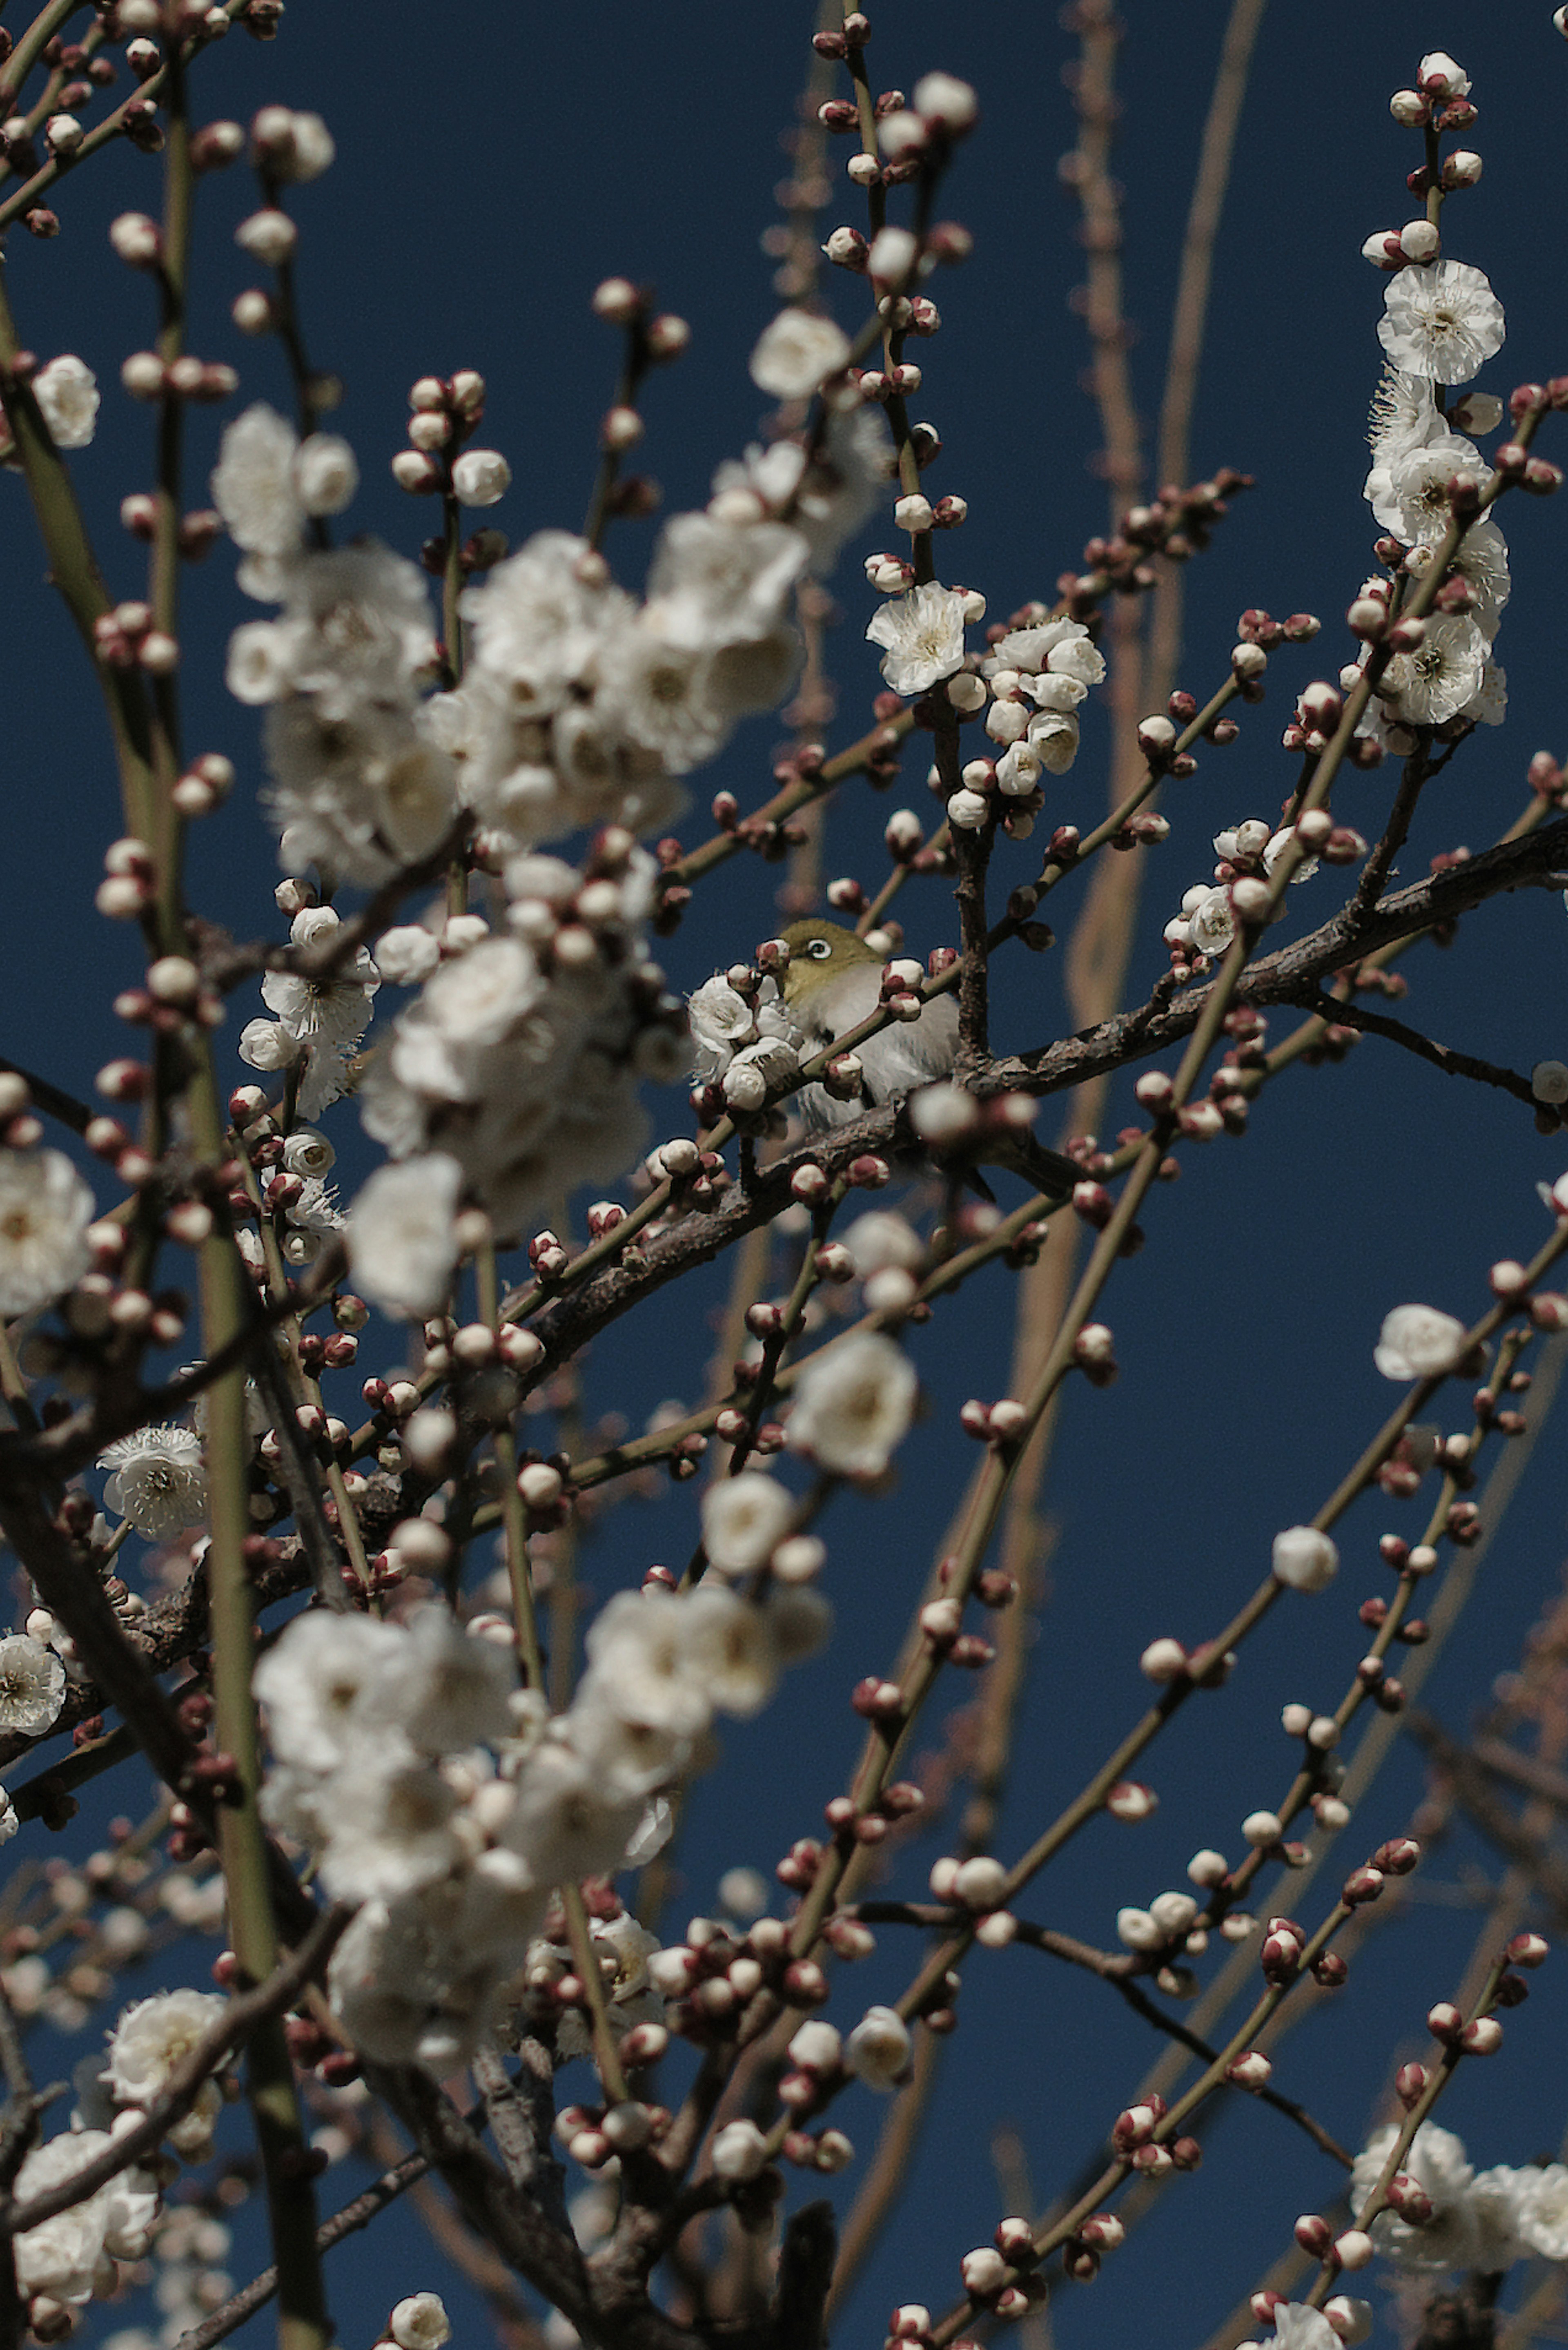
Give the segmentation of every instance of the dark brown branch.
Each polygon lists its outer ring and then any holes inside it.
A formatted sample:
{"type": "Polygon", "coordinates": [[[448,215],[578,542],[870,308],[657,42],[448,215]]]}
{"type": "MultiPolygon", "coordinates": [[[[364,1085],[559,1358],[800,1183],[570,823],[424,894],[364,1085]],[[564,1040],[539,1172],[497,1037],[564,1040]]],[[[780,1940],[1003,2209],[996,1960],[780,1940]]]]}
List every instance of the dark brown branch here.
{"type": "Polygon", "coordinates": [[[33,1106],[79,1136],[84,1134],[95,1113],[90,1107],[22,1065],[0,1055],[0,1071],[19,1076],[26,1086],[33,1106]]]}
{"type": "MultiPolygon", "coordinates": [[[[432,2164],[423,2152],[412,2152],[384,2171],[375,2182],[317,2228],[317,2251],[325,2251],[350,2234],[364,2229],[385,2208],[429,2175],[432,2164]]],[[[277,2270],[269,2266],[197,2325],[179,2337],[173,2350],[208,2350],[235,2330],[276,2294],[277,2270]]],[[[466,2117],[472,2123],[479,2108],[466,2117]]]]}
{"type": "MultiPolygon", "coordinates": [[[[1201,2037],[1158,2005],[1135,1979],[1149,1970],[1149,1961],[1137,1952],[1106,1952],[1064,1933],[1020,1919],[1016,1940],[1085,1970],[1110,1984],[1145,2022],[1179,2043],[1209,2067],[1218,2061],[1217,2052],[1201,2037]]],[[[941,1905],[891,1901],[861,1902],[846,1912],[868,1924],[906,1924],[937,1931],[950,1926],[953,1912],[941,1905]]],[[[1259,2098],[1301,2127],[1318,2147],[1349,2170],[1355,2159],[1297,2100],[1265,2086],[1259,2098]]]]}
{"type": "Polygon", "coordinates": [[[1501,1066],[1437,1043],[1408,1024],[1372,1010],[1352,1000],[1343,1000],[1309,985],[1293,1000],[1303,1008],[1331,1024],[1339,1024],[1393,1042],[1449,1075],[1466,1077],[1507,1091],[1533,1109],[1538,1106],[1529,1079],[1501,1066]]]}
{"type": "Polygon", "coordinates": [[[8,2195],[0,2199],[0,2234],[13,2238],[78,2205],[154,2148],[190,2109],[203,2085],[264,2021],[289,2008],[321,1968],[353,1916],[350,1908],[341,1906],[321,1915],[299,1946],[263,1984],[230,2001],[223,2013],[171,2073],[166,2087],[135,2122],[117,2131],[109,2147],[52,2188],[18,2204],[8,2195]]]}

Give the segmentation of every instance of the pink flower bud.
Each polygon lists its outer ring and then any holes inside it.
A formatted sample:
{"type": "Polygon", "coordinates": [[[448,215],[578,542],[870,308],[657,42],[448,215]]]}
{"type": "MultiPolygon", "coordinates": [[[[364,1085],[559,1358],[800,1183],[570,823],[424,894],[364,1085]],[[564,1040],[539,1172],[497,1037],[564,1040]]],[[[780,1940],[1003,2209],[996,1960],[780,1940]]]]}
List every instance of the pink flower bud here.
{"type": "Polygon", "coordinates": [[[1255,2093],[1267,2084],[1272,2070],[1272,2063],[1261,2051],[1245,2051],[1231,2059],[1226,2069],[1228,2078],[1235,2085],[1255,2093]]]}

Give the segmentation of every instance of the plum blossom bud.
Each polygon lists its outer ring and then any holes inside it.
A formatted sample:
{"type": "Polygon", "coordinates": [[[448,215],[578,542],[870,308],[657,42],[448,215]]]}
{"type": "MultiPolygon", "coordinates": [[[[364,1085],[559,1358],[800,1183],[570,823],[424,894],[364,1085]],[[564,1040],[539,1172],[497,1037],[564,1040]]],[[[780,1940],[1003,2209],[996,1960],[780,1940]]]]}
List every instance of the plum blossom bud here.
{"type": "Polygon", "coordinates": [[[869,272],[875,281],[886,288],[900,288],[915,265],[918,252],[918,241],[908,229],[886,225],[878,233],[871,245],[867,259],[869,272]]]}
{"type": "Polygon", "coordinates": [[[1271,1811],[1260,1809],[1249,1814],[1241,1824],[1241,1832],[1248,1844],[1259,1848],[1266,1848],[1278,1843],[1283,1835],[1282,1824],[1277,1814],[1271,1811]]]}
{"type": "Polygon", "coordinates": [[[1469,77],[1449,53],[1439,50],[1424,55],[1417,68],[1417,79],[1419,89],[1429,98],[1446,99],[1468,96],[1471,84],[1469,77]]]}
{"type": "Polygon", "coordinates": [[[788,2044],[788,2054],[793,2063],[801,2070],[819,2074],[836,2070],[841,2058],[842,2047],[841,2036],[834,2026],[823,2021],[813,2020],[802,2024],[788,2044]]]}
{"type": "Polygon", "coordinates": [[[974,2299],[989,2299],[1001,2291],[1007,2281],[1007,2264],[999,2251],[992,2245],[978,2247],[965,2255],[961,2262],[961,2272],[966,2292],[974,2299]]]}
{"type": "Polygon", "coordinates": [[[1531,1073],[1532,1092],[1535,1099],[1544,1104],[1554,1106],[1568,1101],[1568,1066],[1559,1061],[1543,1061],[1535,1065],[1531,1073]]]}
{"type": "Polygon", "coordinates": [[[1158,1949],[1166,1939],[1151,1912],[1134,1907],[1126,1907],[1116,1913],[1116,1929],[1118,1938],[1129,1950],[1145,1953],[1158,1949]]]}
{"type": "Polygon", "coordinates": [[[1355,2271],[1367,2266],[1373,2258],[1374,2245],[1369,2235],[1358,2229],[1344,2231],[1334,2241],[1333,2251],[1338,2266],[1343,2270],[1355,2271]]]}
{"type": "Polygon", "coordinates": [[[510,485],[512,475],[507,460],[497,451],[468,448],[454,460],[452,471],[453,493],[462,505],[483,508],[498,502],[510,485]]]}
{"type": "Polygon", "coordinates": [[[1423,216],[1407,224],[1398,233],[1398,243],[1407,259],[1415,263],[1423,263],[1432,260],[1439,250],[1440,237],[1438,229],[1423,216]]]}
{"type": "Polygon", "coordinates": [[[1400,266],[1404,258],[1400,240],[1397,233],[1389,231],[1377,231],[1365,240],[1361,250],[1363,258],[1382,271],[1391,272],[1400,266]]]}
{"type": "Polygon", "coordinates": [[[118,216],[110,224],[109,238],[112,249],[121,261],[133,267],[151,267],[161,258],[162,238],[159,224],[148,215],[139,213],[127,213],[118,216]]]}
{"type": "Polygon", "coordinates": [[[410,494],[431,494],[441,486],[441,468],[429,454],[414,447],[398,452],[392,460],[390,469],[397,485],[410,494]]]}
{"type": "Polygon", "coordinates": [[[1211,1848],[1201,1848],[1192,1856],[1187,1866],[1187,1875],[1193,1883],[1202,1887],[1211,1887],[1222,1882],[1229,1872],[1224,1856],[1211,1848]]]}
{"type": "Polygon", "coordinates": [[[1444,160],[1440,180],[1445,190],[1471,187],[1478,183],[1483,170],[1483,161],[1480,154],[1470,151],[1459,150],[1444,160]]]}
{"type": "Polygon", "coordinates": [[[244,252],[265,266],[278,267],[292,258],[297,244],[297,227],[289,215],[277,207],[264,207],[247,217],[234,232],[235,241],[244,252]]]}
{"type": "Polygon", "coordinates": [[[850,2033],[845,2047],[845,2061],[849,2071],[869,2087],[884,2092],[892,2090],[909,2062],[911,2043],[908,2027],[893,2008],[874,2004],[850,2033]]]}
{"type": "Polygon", "coordinates": [[[1185,1674],[1188,1669],[1187,1652],[1179,1642],[1168,1637],[1152,1641],[1140,1655],[1139,1669],[1147,1679],[1158,1685],[1168,1683],[1185,1674]]]}
{"type": "Polygon", "coordinates": [[[1532,1970],[1542,1964],[1550,1952],[1550,1945],[1541,1934],[1527,1931],[1515,1936],[1507,1946],[1506,1954],[1511,1965],[1532,1970]]]}
{"type": "Polygon", "coordinates": [[[1368,2302],[1345,2295],[1334,2295],[1324,2304],[1323,2313],[1341,2342],[1353,2346],[1366,2340],[1371,2332],[1373,2324],[1373,2311],[1368,2302]]]}
{"type": "Polygon", "coordinates": [[[1405,127],[1414,128],[1425,126],[1430,118],[1430,102],[1419,90],[1405,88],[1394,92],[1389,100],[1389,110],[1394,120],[1405,127]]]}
{"type": "Polygon", "coordinates": [[[1006,1872],[1001,1862],[986,1855],[971,1858],[961,1865],[954,1880],[954,1891],[958,1899],[966,1908],[981,1912],[996,1909],[1004,1898],[1006,1887],[1006,1872]]]}
{"type": "Polygon", "coordinates": [[[1265,2086],[1273,2070],[1271,2061],[1261,2051],[1252,2050],[1240,2053],[1226,2067],[1227,2076],[1234,2085],[1254,2092],[1265,2086]]]}
{"type": "Polygon", "coordinates": [[[1074,1348],[1075,1358],[1085,1366],[1109,1366],[1114,1360],[1114,1336],[1109,1327],[1102,1324],[1085,1324],[1079,1333],[1074,1348]]]}
{"type": "Polygon", "coordinates": [[[1274,1538],[1272,1558],[1272,1572],[1279,1582],[1302,1592],[1314,1593],[1324,1589],[1336,1575],[1339,1562],[1337,1547],[1326,1534],[1310,1526],[1299,1525],[1287,1529],[1274,1538]]]}
{"type": "Polygon", "coordinates": [[[739,2119],[717,2132],[711,2146],[711,2163],[714,2173],[722,2178],[739,2181],[755,2178],[765,2166],[767,2156],[766,2141],[757,2124],[748,2119],[739,2119]]]}
{"type": "Polygon", "coordinates": [[[1503,2036],[1502,2025],[1490,2016],[1475,2019],[1464,2028],[1459,2043],[1466,2052],[1472,2054],[1490,2054],[1501,2046],[1503,2036]]]}
{"type": "Polygon", "coordinates": [[[1116,1819],[1136,1824],[1152,1815],[1158,1807],[1158,1796],[1152,1788],[1136,1782],[1119,1780],[1107,1791],[1105,1808],[1116,1819]]]}

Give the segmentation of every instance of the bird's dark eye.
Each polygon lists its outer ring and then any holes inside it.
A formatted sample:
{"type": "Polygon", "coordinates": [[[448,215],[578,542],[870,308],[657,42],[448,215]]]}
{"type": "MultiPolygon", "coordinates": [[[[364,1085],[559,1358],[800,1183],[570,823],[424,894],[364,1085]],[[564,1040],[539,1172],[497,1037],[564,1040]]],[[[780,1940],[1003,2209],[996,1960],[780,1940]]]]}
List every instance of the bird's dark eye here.
{"type": "Polygon", "coordinates": [[[830,957],[832,951],[831,941],[819,936],[812,939],[806,943],[805,951],[812,958],[817,960],[825,960],[830,957]]]}

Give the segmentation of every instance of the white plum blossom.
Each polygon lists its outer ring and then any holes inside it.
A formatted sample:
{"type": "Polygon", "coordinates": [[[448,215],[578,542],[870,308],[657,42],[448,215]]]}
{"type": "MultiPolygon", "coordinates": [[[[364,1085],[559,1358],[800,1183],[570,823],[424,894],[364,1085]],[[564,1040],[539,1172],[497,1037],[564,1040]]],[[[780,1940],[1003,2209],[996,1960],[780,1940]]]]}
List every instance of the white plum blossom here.
{"type": "Polygon", "coordinates": [[[1342,2350],[1341,2338],[1323,2312],[1305,2303],[1283,2303],[1276,2306],[1272,2314],[1275,2331],[1273,2350],[1342,2350]]]}
{"type": "Polygon", "coordinates": [[[335,1898],[359,1902],[375,1899],[391,1902],[448,1874],[462,1852],[453,1824],[460,1800],[452,1786],[422,1760],[402,1754],[394,1738],[349,1759],[333,1777],[322,1815],[329,1830],[318,1865],[323,1884],[335,1898]]]}
{"type": "Polygon", "coordinates": [[[748,367],[753,382],[762,390],[781,400],[809,398],[826,376],[842,371],[851,355],[848,338],[836,323],[794,306],[781,312],[765,330],[752,353],[748,367]]]}
{"type": "Polygon", "coordinates": [[[86,1182],[64,1153],[50,1149],[27,1152],[0,1147],[0,1314],[16,1316],[34,1312],[67,1290],[88,1269],[92,1259],[85,1235],[94,1213],[94,1199],[86,1182]]]}
{"type": "Polygon", "coordinates": [[[909,2062],[912,2044],[909,2029],[895,2009],[883,2005],[872,2005],[844,2043],[844,2061],[848,2070],[868,2087],[888,2093],[896,2086],[909,2062]]]}
{"type": "Polygon", "coordinates": [[[269,1741],[279,1762],[314,1773],[327,1775],[339,1767],[385,1719],[382,1691],[404,1638],[394,1627],[372,1617],[313,1610],[294,1618],[256,1665],[253,1679],[255,1694],[267,1710],[269,1741]]]}
{"type": "Polygon", "coordinates": [[[1273,1539],[1272,1560],[1272,1571],[1278,1582],[1304,1592],[1313,1593],[1324,1589],[1337,1573],[1339,1559],[1336,1546],[1328,1534],[1312,1526],[1299,1525],[1284,1530],[1273,1539]]]}
{"type": "Polygon", "coordinates": [[[64,1703],[66,1681],[65,1668],[52,1648],[25,1632],[0,1637],[0,1735],[40,1737],[53,1725],[64,1703]]]}
{"type": "Polygon", "coordinates": [[[240,568],[240,586],[263,600],[277,599],[280,559],[298,549],[305,518],[293,472],[298,438],[287,421],[265,403],[254,403],[225,429],[210,485],[214,504],[235,544],[253,560],[240,568]]]}
{"type": "Polygon", "coordinates": [[[228,2002],[219,1995],[182,1989],[142,1999],[124,2010],[109,2041],[105,2072],[112,2095],[121,2106],[147,2107],[162,2094],[172,2074],[226,2011],[228,2002]]]}
{"type": "Polygon", "coordinates": [[[688,1000],[688,1015],[697,1055],[693,1073],[696,1083],[709,1083],[722,1076],[735,1051],[756,1040],[757,1022],[752,1004],[718,974],[694,991],[688,1000]]]}
{"type": "Polygon", "coordinates": [[[99,398],[93,371],[78,356],[63,355],[48,362],[33,380],[32,390],[56,446],[62,451],[76,451],[88,446],[93,440],[99,398]]]}
{"type": "Polygon", "coordinates": [[[444,1606],[430,1605],[414,1611],[402,1627],[407,1635],[378,1679],[378,1700],[420,1753],[437,1755],[456,1752],[506,1737],[512,1723],[508,1700],[514,1678],[509,1660],[491,1644],[468,1638],[444,1606]]]}
{"type": "Polygon", "coordinates": [[[1521,2242],[1535,2255],[1558,2262],[1568,2262],[1568,2168],[1558,2162],[1538,2169],[1527,2169],[1514,2175],[1520,2188],[1516,2224],[1521,2242]]]}
{"type": "Polygon", "coordinates": [[[1005,634],[982,661],[982,674],[994,679],[1008,671],[1018,672],[1020,688],[1041,706],[1060,710],[1074,707],[1088,689],[1104,681],[1106,664],[1084,623],[1067,619],[1040,620],[1005,634]],[[1059,681],[1064,681],[1082,690],[1065,702],[1059,698],[1059,681]]]}
{"type": "Polygon", "coordinates": [[[774,977],[764,977],[753,1003],[738,993],[721,974],[694,990],[686,1006],[695,1055],[693,1076],[696,1084],[720,1083],[737,1057],[750,1057],[758,1063],[765,1078],[778,1084],[794,1073],[786,1064],[798,1061],[806,1041],[787,1011],[774,977]]]}
{"type": "Polygon", "coordinates": [[[1468,265],[1442,259],[1434,264],[1408,266],[1392,275],[1385,289],[1385,313],[1377,332],[1390,361],[1402,371],[1448,385],[1469,380],[1501,347],[1504,338],[1504,314],[1484,273],[1468,265]]]}
{"type": "Polygon", "coordinates": [[[929,581],[883,605],[874,615],[866,630],[867,639],[885,648],[880,671],[889,689],[907,700],[919,695],[963,667],[967,599],[963,591],[929,581]]]}
{"type": "Polygon", "coordinates": [[[792,1524],[795,1507],[791,1494],[769,1476],[754,1471],[743,1471],[739,1474],[715,1481],[705,1492],[702,1507],[703,1542],[711,1565],[721,1575],[738,1577],[763,1566],[792,1524]]]}
{"type": "Polygon", "coordinates": [[[1213,958],[1222,955],[1236,935],[1236,920],[1228,888],[1220,886],[1207,889],[1187,914],[1192,945],[1199,953],[1213,958]]]}
{"type": "Polygon", "coordinates": [[[1488,660],[1487,641],[1476,621],[1465,614],[1426,619],[1421,644],[1412,652],[1396,654],[1388,663],[1378,689],[1389,716],[1408,724],[1441,724],[1453,716],[1463,715],[1480,691],[1488,660]]]}
{"type": "Polygon", "coordinates": [[[1422,1379],[1454,1369],[1463,1354],[1467,1333],[1464,1325],[1452,1316],[1424,1305],[1407,1305],[1394,1309],[1385,1317],[1374,1356],[1376,1367],[1384,1377],[1395,1380],[1422,1379]]]}
{"type": "Polygon", "coordinates": [[[174,1426],[149,1427],[110,1444],[99,1458],[98,1467],[110,1471],[105,1489],[105,1506],[129,1520],[139,1534],[150,1540],[164,1542],[185,1528],[203,1522],[207,1507],[206,1472],[199,1437],[192,1430],[174,1426]]]}
{"type": "Polygon", "coordinates": [[[725,461],[716,469],[711,484],[715,496],[739,488],[757,499],[772,519],[787,520],[809,546],[809,571],[816,576],[830,570],[843,544],[868,519],[885,488],[892,462],[892,442],[881,408],[862,403],[845,414],[829,414],[824,431],[807,446],[796,437],[750,446],[741,461],[725,461]]]}
{"type": "Polygon", "coordinates": [[[805,566],[810,551],[801,534],[784,524],[767,522],[738,525],[694,513],[672,516],[661,533],[648,578],[648,624],[670,644],[710,650],[772,637],[784,616],[788,598],[805,566]]]}
{"type": "MultiPolygon", "coordinates": [[[[348,1082],[346,1060],[362,1039],[371,1019],[380,975],[362,945],[346,964],[320,979],[292,972],[267,972],[260,991],[292,1048],[285,1059],[304,1058],[305,1069],[299,1090],[299,1114],[310,1121],[344,1091],[348,1082]]],[[[341,920],[330,907],[304,908],[291,920],[291,944],[304,949],[330,940],[341,920]]]]}
{"type": "Polygon", "coordinates": [[[367,1129],[401,1161],[437,1152],[449,1156],[503,1233],[514,1233],[580,1182],[604,1183],[621,1175],[645,1145],[646,1116],[636,1094],[639,1075],[675,1076],[684,1043],[679,1004],[660,992],[658,970],[646,960],[637,928],[650,903],[653,859],[621,831],[605,835],[588,871],[533,855],[512,858],[504,868],[513,934],[484,938],[432,972],[421,994],[399,1015],[389,1045],[366,1073],[360,1109],[367,1129]]]}
{"type": "Polygon", "coordinates": [[[788,1425],[789,1448],[807,1454],[827,1473],[863,1478],[880,1476],[910,1425],[919,1387],[914,1368],[891,1338],[869,1331],[854,1336],[809,1361],[799,1381],[788,1425]]]}
{"type": "MultiPolygon", "coordinates": [[[[1421,2125],[1402,2163],[1403,2172],[1424,2189],[1432,2204],[1432,2219],[1417,2227],[1386,2211],[1374,2221],[1371,2234],[1379,2250],[1406,2267],[1434,2272],[1469,2266],[1479,2245],[1478,2225],[1469,2193],[1474,2177],[1473,2167],[1466,2160],[1463,2142],[1454,2134],[1428,2122],[1421,2125]]],[[[1357,2216],[1366,2206],[1398,2132],[1391,2124],[1375,2131],[1354,2164],[1350,2191],[1351,2209],[1357,2216]]]]}
{"type": "Polygon", "coordinates": [[[1453,516],[1449,485],[1457,474],[1484,480],[1487,469],[1480,452],[1462,435],[1445,432],[1374,468],[1366,490],[1376,518],[1385,528],[1408,544],[1441,536],[1453,516]]]}
{"type": "Polygon", "coordinates": [[[389,2334],[400,2350],[437,2350],[451,2338],[452,2329],[445,2306],[439,2295],[427,2290],[397,2302],[389,2319],[389,2334]]]}
{"type": "Polygon", "coordinates": [[[460,503],[470,507],[486,507],[498,503],[511,484],[511,467],[501,452],[469,447],[455,459],[452,467],[452,490],[460,503]]]}
{"type": "MultiPolygon", "coordinates": [[[[45,2294],[58,2302],[77,2306],[91,2299],[99,2263],[106,2251],[119,2258],[141,2258],[159,2208],[159,2195],[148,2174],[130,2167],[88,2197],[15,2238],[16,2282],[23,2295],[45,2294]]],[[[13,2189],[20,2206],[63,2184],[111,2147],[111,2135],[101,2129],[67,2132],[30,2151],[22,2163],[13,2189]]]]}

